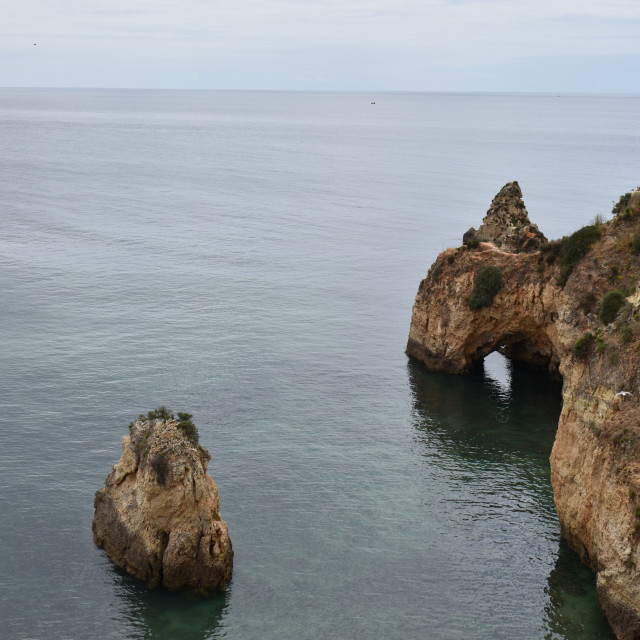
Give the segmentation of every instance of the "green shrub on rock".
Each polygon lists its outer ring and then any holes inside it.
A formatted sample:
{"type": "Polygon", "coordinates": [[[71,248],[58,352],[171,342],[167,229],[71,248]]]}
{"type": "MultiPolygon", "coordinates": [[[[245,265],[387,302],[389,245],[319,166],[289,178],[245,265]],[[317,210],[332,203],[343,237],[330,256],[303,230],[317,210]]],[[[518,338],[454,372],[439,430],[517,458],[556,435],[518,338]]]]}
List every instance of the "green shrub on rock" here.
{"type": "Polygon", "coordinates": [[[577,358],[581,358],[585,356],[588,352],[590,346],[594,339],[594,335],[589,332],[576,341],[572,351],[573,355],[577,358]]]}
{"type": "Polygon", "coordinates": [[[172,412],[163,405],[163,406],[150,411],[147,414],[147,419],[152,420],[160,419],[163,420],[173,419],[174,417],[172,412]]]}
{"type": "Polygon", "coordinates": [[[620,333],[620,338],[622,343],[625,344],[629,343],[633,337],[633,330],[631,326],[626,325],[621,328],[620,333]]]}
{"type": "Polygon", "coordinates": [[[478,270],[475,277],[473,289],[468,299],[469,306],[473,311],[492,304],[495,296],[503,286],[502,275],[501,269],[493,265],[483,265],[478,270]]]}
{"type": "Polygon", "coordinates": [[[559,286],[564,287],[575,266],[581,258],[585,256],[590,249],[592,244],[600,238],[602,232],[600,228],[594,225],[588,225],[576,231],[570,236],[558,241],[560,257],[561,272],[557,282],[559,286]]]}
{"type": "Polygon", "coordinates": [[[608,324],[612,322],[625,300],[625,294],[619,290],[612,290],[606,293],[601,302],[598,317],[603,324],[608,324]]]}
{"type": "Polygon", "coordinates": [[[189,438],[197,446],[199,442],[199,434],[197,428],[191,419],[193,415],[185,412],[177,412],[178,420],[178,425],[181,429],[187,438],[189,438]]]}
{"type": "Polygon", "coordinates": [[[628,192],[620,196],[619,202],[613,204],[612,212],[615,216],[620,213],[627,208],[628,203],[631,197],[631,192],[628,192]]]}
{"type": "MultiPolygon", "coordinates": [[[[149,411],[146,416],[142,413],[137,420],[142,422],[146,422],[158,420],[177,420],[178,426],[189,440],[195,445],[199,445],[199,432],[192,420],[193,415],[185,412],[178,412],[176,417],[171,410],[167,409],[164,405],[159,408],[149,411]]],[[[135,425],[132,421],[129,425],[129,431],[131,435],[135,425]]]]}

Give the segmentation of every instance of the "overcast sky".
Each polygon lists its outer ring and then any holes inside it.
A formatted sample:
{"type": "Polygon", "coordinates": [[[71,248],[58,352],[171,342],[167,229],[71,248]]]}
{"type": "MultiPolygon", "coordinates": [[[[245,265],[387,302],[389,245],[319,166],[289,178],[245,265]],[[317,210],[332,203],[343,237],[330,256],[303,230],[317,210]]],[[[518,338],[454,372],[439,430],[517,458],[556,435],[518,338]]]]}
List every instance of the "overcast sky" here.
{"type": "Polygon", "coordinates": [[[343,90],[640,92],[640,0],[135,0],[0,0],[0,86],[343,90]]]}

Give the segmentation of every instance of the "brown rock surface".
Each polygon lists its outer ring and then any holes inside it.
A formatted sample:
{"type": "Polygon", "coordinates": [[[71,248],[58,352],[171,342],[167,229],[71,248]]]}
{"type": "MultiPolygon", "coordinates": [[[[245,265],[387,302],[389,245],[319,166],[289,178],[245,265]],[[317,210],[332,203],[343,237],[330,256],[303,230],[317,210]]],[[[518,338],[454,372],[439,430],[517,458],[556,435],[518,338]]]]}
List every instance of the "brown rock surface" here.
{"type": "Polygon", "coordinates": [[[472,239],[494,243],[498,247],[505,251],[512,252],[535,252],[546,239],[535,224],[530,222],[518,182],[514,181],[506,184],[494,198],[482,224],[477,231],[473,227],[464,234],[462,242],[466,243],[472,239]]]}
{"type": "MultiPolygon", "coordinates": [[[[546,369],[563,379],[563,407],[551,456],[551,478],[562,535],[596,573],[598,598],[617,636],[625,640],[640,638],[640,376],[638,366],[640,342],[640,191],[630,197],[624,214],[605,224],[596,224],[589,229],[597,239],[574,266],[563,288],[558,282],[571,238],[546,244],[534,253],[519,252],[519,242],[481,242],[476,249],[448,249],[440,254],[419,287],[413,310],[407,352],[433,369],[463,374],[495,349],[525,365],[546,369]],[[472,312],[467,301],[474,285],[475,275],[482,264],[500,267],[503,285],[490,304],[472,312]],[[620,288],[629,296],[613,322],[606,325],[598,319],[598,307],[605,292],[620,288]],[[625,398],[615,394],[624,390],[634,394],[625,398]]],[[[489,235],[486,217],[483,232],[493,240],[506,237],[497,224],[489,235]]],[[[513,196],[515,183],[510,183],[495,197],[502,202],[505,190],[513,196]]]]}
{"type": "Polygon", "coordinates": [[[122,457],[107,476],[105,487],[97,491],[95,499],[95,514],[92,527],[96,544],[104,549],[115,564],[152,587],[162,585],[171,590],[185,588],[201,592],[207,592],[223,586],[232,575],[233,551],[226,524],[219,514],[220,505],[217,487],[206,471],[211,455],[197,443],[197,436],[185,429],[172,416],[167,419],[150,419],[142,417],[130,425],[130,435],[122,438],[122,457]]]}

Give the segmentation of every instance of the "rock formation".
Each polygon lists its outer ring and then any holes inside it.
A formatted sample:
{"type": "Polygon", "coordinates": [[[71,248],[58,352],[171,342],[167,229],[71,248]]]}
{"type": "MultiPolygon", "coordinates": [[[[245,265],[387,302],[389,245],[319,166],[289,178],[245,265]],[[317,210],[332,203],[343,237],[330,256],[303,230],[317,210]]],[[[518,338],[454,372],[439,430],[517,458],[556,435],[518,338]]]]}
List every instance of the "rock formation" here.
{"type": "Polygon", "coordinates": [[[537,251],[542,243],[546,242],[545,236],[541,233],[536,225],[530,222],[519,185],[515,181],[505,185],[495,197],[480,227],[477,231],[472,227],[463,235],[463,244],[475,241],[487,241],[493,243],[504,251],[513,252],[532,252],[537,251]]]}
{"type": "Polygon", "coordinates": [[[199,592],[207,592],[224,586],[232,574],[233,552],[226,523],[220,518],[218,489],[206,470],[211,456],[198,442],[197,432],[188,414],[178,414],[179,420],[162,407],[130,424],[130,435],[122,437],[123,455],[107,476],[105,486],[96,492],[93,528],[95,544],[104,548],[111,560],[134,577],[146,582],[151,587],[162,585],[171,590],[185,588],[199,592]]]}
{"type": "Polygon", "coordinates": [[[413,309],[407,352],[432,369],[464,374],[491,352],[496,350],[524,365],[545,369],[563,380],[563,405],[551,458],[551,478],[562,535],[597,575],[597,597],[619,639],[640,639],[640,370],[637,365],[640,342],[640,191],[625,195],[613,209],[618,215],[606,224],[596,222],[563,239],[549,243],[527,219],[517,182],[501,189],[478,232],[464,234],[467,245],[441,253],[420,285],[413,309]],[[493,291],[482,290],[480,272],[487,264],[498,268],[502,278],[493,291]],[[612,290],[623,290],[621,307],[605,314],[603,298],[612,290]],[[486,297],[474,311],[468,303],[478,292],[486,297]]]}

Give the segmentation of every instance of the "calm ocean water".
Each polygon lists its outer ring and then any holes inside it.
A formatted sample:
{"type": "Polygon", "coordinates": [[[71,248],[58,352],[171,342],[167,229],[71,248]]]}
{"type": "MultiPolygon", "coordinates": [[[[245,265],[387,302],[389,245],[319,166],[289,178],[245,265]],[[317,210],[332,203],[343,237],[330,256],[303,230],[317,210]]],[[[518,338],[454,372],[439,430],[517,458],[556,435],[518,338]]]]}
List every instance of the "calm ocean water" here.
{"type": "Polygon", "coordinates": [[[1,635],[8,638],[347,639],[607,639],[612,637],[595,601],[593,577],[560,540],[547,462],[561,404],[559,388],[542,376],[511,369],[500,356],[489,356],[484,370],[466,378],[429,373],[403,355],[417,285],[440,250],[460,244],[463,231],[479,224],[495,193],[508,181],[518,179],[531,217],[550,238],[566,234],[611,208],[611,201],[640,180],[640,98],[613,96],[263,93],[36,90],[0,90],[0,301],[0,596],[1,635]],[[192,413],[208,450],[236,554],[233,580],[226,593],[205,600],[148,591],[114,568],[92,542],[93,495],[120,454],[120,439],[133,416],[162,404],[192,413]]]}

